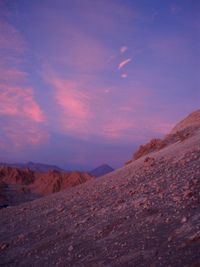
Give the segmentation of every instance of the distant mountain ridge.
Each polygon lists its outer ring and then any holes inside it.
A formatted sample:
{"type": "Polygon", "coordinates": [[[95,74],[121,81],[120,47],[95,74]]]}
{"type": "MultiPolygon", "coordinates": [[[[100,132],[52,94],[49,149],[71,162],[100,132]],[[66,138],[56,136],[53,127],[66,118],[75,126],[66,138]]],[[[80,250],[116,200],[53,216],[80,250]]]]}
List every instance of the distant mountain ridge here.
{"type": "Polygon", "coordinates": [[[89,172],[90,175],[97,177],[99,177],[111,172],[115,170],[114,169],[108,165],[107,164],[103,164],[94,169],[89,172]]]}
{"type": "Polygon", "coordinates": [[[59,171],[61,172],[66,171],[55,165],[52,165],[40,163],[30,162],[32,161],[25,163],[10,163],[0,162],[0,166],[6,166],[14,168],[24,169],[28,169],[32,171],[39,172],[49,172],[47,171],[54,170],[59,171]]]}

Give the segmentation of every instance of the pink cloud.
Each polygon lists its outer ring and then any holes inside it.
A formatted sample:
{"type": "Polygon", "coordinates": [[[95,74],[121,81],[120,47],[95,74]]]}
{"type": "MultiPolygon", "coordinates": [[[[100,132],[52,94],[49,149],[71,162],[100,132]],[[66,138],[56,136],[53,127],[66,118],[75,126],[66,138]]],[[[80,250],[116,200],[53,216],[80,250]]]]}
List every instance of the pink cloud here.
{"type": "Polygon", "coordinates": [[[84,134],[88,131],[89,123],[93,115],[90,109],[91,95],[84,90],[84,83],[80,84],[80,83],[74,81],[66,80],[62,79],[55,75],[54,76],[50,76],[46,74],[45,77],[46,82],[53,88],[53,95],[57,105],[58,105],[60,114],[60,123],[61,127],[66,133],[71,134],[84,134]]]}
{"type": "Polygon", "coordinates": [[[115,86],[107,88],[102,87],[94,88],[90,79],[80,79],[75,81],[62,78],[52,72],[51,73],[46,70],[44,74],[45,81],[49,84],[52,89],[52,93],[55,103],[55,108],[58,113],[56,120],[52,122],[55,126],[57,131],[86,140],[98,140],[102,142],[140,142],[147,141],[150,136],[154,137],[167,132],[170,128],[171,125],[166,118],[158,118],[153,114],[148,115],[145,113],[149,104],[148,102],[149,96],[149,90],[136,83],[131,83],[126,90],[127,93],[115,86]],[[134,92],[134,91],[138,93],[134,94],[134,98],[130,98],[130,93],[134,92]],[[114,97],[116,101],[112,101],[114,97]]]}
{"type": "Polygon", "coordinates": [[[23,116],[22,117],[30,119],[36,122],[43,122],[45,119],[44,115],[38,104],[35,101],[33,95],[33,90],[30,88],[26,88],[12,87],[8,85],[5,85],[1,84],[0,93],[0,100],[1,104],[0,109],[0,115],[5,115],[17,117],[23,116]]]}
{"type": "Polygon", "coordinates": [[[90,113],[87,107],[88,96],[82,92],[77,90],[77,86],[76,83],[66,81],[62,82],[62,81],[57,80],[52,82],[57,89],[56,92],[56,99],[59,104],[65,111],[71,117],[72,117],[83,120],[88,118],[90,117],[90,113]]]}
{"type": "Polygon", "coordinates": [[[0,146],[1,150],[9,152],[23,147],[27,145],[37,145],[46,141],[48,137],[48,133],[41,128],[41,123],[45,122],[46,119],[44,113],[34,97],[34,89],[30,86],[28,86],[28,77],[27,73],[21,70],[22,57],[26,49],[24,38],[14,26],[4,21],[0,21],[0,55],[1,59],[0,66],[0,126],[1,129],[0,134],[0,146]]]}
{"type": "Polygon", "coordinates": [[[41,129],[40,124],[45,121],[44,115],[38,104],[35,102],[32,89],[30,88],[26,88],[12,87],[7,85],[0,85],[0,103],[1,101],[0,110],[0,122],[1,134],[2,136],[0,142],[4,145],[0,148],[9,151],[13,150],[15,148],[20,149],[28,144],[33,145],[38,145],[44,142],[48,139],[48,134],[45,130],[41,129]]]}
{"type": "Polygon", "coordinates": [[[121,69],[122,68],[130,62],[131,62],[131,60],[133,59],[129,58],[125,60],[123,60],[123,61],[119,63],[118,68],[119,69],[121,69]]]}
{"type": "Polygon", "coordinates": [[[129,76],[125,73],[124,73],[120,76],[123,78],[127,78],[129,76]]]}
{"type": "Polygon", "coordinates": [[[120,48],[120,52],[123,53],[127,51],[128,49],[128,47],[127,46],[123,46],[120,48]]]}

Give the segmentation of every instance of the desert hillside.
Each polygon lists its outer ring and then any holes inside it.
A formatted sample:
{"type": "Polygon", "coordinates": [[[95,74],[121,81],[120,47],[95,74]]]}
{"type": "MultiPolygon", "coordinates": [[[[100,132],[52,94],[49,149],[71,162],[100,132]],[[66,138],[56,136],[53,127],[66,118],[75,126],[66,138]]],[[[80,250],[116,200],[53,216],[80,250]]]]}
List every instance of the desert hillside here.
{"type": "Polygon", "coordinates": [[[125,267],[148,267],[170,266],[175,267],[196,267],[200,265],[200,133],[199,110],[175,127],[170,134],[163,139],[143,146],[125,167],[106,175],[99,180],[93,179],[86,183],[15,207],[0,209],[0,258],[1,266],[50,266],[125,267]]]}

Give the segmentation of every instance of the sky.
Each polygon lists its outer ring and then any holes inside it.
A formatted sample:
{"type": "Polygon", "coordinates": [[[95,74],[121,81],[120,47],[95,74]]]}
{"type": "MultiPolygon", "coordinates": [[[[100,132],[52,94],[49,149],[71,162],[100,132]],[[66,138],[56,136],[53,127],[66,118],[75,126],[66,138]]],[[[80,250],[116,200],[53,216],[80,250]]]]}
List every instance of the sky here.
{"type": "Polygon", "coordinates": [[[168,133],[176,123],[200,106],[200,1],[196,0],[72,0],[0,0],[0,161],[9,162],[24,162],[31,161],[57,165],[66,169],[89,170],[105,162],[115,168],[122,166],[130,158],[137,147],[155,137],[161,137],[168,133]]]}

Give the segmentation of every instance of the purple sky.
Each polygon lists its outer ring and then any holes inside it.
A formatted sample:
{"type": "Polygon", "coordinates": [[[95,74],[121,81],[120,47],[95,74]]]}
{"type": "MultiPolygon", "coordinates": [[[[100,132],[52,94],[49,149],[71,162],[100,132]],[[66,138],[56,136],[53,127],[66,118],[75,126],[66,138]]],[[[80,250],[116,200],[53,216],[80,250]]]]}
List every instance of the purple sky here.
{"type": "Polygon", "coordinates": [[[58,165],[67,169],[89,169],[106,162],[115,168],[123,165],[131,156],[136,147],[154,137],[159,137],[169,132],[174,125],[187,114],[199,108],[200,100],[200,1],[172,0],[161,1],[155,0],[55,0],[0,0],[0,161],[16,162],[33,161],[58,165]]]}

